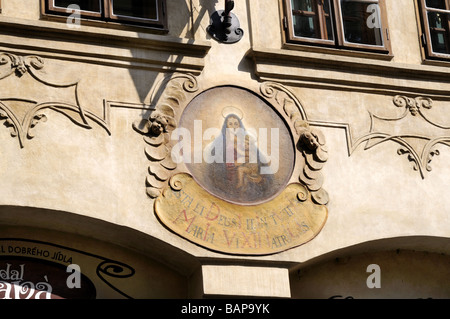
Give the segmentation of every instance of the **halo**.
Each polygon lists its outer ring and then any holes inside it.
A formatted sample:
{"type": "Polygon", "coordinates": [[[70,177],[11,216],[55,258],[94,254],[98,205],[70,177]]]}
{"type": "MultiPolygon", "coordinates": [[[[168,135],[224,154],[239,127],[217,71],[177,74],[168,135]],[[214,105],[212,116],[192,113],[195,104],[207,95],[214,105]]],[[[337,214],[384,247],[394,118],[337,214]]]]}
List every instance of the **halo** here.
{"type": "Polygon", "coordinates": [[[228,107],[224,107],[222,111],[222,115],[225,119],[228,115],[232,114],[234,114],[237,116],[242,120],[243,116],[243,112],[239,109],[233,106],[226,106],[228,107]]]}

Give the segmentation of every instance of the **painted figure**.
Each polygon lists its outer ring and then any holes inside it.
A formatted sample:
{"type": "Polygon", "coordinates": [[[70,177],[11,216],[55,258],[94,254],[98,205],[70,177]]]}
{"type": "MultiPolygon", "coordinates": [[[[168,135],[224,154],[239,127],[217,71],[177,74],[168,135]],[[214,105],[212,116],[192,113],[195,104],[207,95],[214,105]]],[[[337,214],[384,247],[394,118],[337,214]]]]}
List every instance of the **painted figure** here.
{"type": "Polygon", "coordinates": [[[214,158],[209,160],[209,180],[216,190],[232,195],[236,200],[250,202],[255,200],[261,196],[270,185],[272,178],[271,174],[261,174],[261,167],[267,164],[264,155],[258,150],[256,138],[249,132],[245,128],[240,117],[233,113],[226,116],[222,127],[220,136],[216,137],[205,149],[207,154],[214,158]]]}

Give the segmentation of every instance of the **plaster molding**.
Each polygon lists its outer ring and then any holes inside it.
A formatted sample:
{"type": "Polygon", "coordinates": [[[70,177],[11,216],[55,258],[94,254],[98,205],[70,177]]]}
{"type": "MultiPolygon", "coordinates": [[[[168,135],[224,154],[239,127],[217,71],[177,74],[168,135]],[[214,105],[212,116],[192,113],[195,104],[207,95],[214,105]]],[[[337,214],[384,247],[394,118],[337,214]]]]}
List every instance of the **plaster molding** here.
{"type": "Polygon", "coordinates": [[[306,113],[300,101],[293,92],[283,85],[275,82],[265,82],[261,84],[260,91],[264,97],[271,99],[283,109],[285,113],[289,118],[297,135],[296,140],[297,148],[301,153],[305,160],[305,164],[299,174],[299,181],[306,186],[311,193],[311,197],[316,203],[324,205],[328,203],[329,199],[328,193],[322,188],[324,177],[321,171],[328,159],[328,149],[327,149],[324,135],[318,130],[311,127],[308,121],[306,113]]]}
{"type": "Polygon", "coordinates": [[[209,42],[189,39],[176,38],[171,36],[96,27],[82,25],[78,28],[69,28],[65,23],[39,20],[35,21],[6,17],[2,17],[0,24],[3,40],[0,46],[0,50],[7,51],[12,49],[25,55],[38,54],[42,57],[117,67],[145,69],[160,72],[176,72],[200,74],[204,67],[204,58],[211,46],[209,42]],[[22,36],[27,33],[27,37],[22,36]]]}
{"type": "Polygon", "coordinates": [[[435,121],[426,113],[432,110],[434,101],[428,97],[418,96],[414,97],[403,95],[396,95],[392,97],[392,104],[396,107],[404,110],[402,114],[390,117],[376,115],[372,112],[368,111],[370,119],[370,125],[367,132],[356,137],[351,134],[351,123],[344,123],[320,121],[309,121],[311,126],[326,127],[336,129],[344,129],[346,136],[348,155],[353,156],[356,151],[363,145],[363,150],[366,151],[388,142],[393,142],[400,146],[397,151],[398,156],[406,155],[408,160],[413,163],[413,169],[419,173],[422,179],[426,178],[426,173],[432,171],[431,162],[434,157],[440,154],[438,147],[440,145],[450,147],[450,126],[435,121]]]}
{"type": "Polygon", "coordinates": [[[33,130],[39,123],[47,121],[47,115],[42,111],[49,109],[60,113],[70,119],[73,123],[86,129],[92,129],[92,123],[94,122],[105,130],[110,134],[108,122],[105,120],[86,110],[80,105],[78,97],[78,82],[59,84],[49,82],[41,78],[37,71],[42,70],[45,66],[45,60],[38,56],[33,55],[27,56],[21,56],[14,54],[2,52],[0,55],[0,81],[10,77],[14,77],[14,81],[20,86],[28,75],[28,81],[31,81],[37,85],[47,87],[60,92],[64,91],[64,96],[68,91],[71,96],[71,102],[52,100],[45,100],[47,96],[34,96],[35,100],[23,98],[22,96],[2,96],[0,99],[0,120],[4,120],[5,126],[9,128],[12,137],[17,137],[21,148],[23,148],[25,141],[36,137],[33,130]]]}
{"type": "MultiPolygon", "coordinates": [[[[150,114],[133,123],[133,129],[143,136],[145,154],[148,160],[148,172],[146,176],[146,193],[152,201],[154,214],[165,227],[187,240],[213,251],[238,255],[271,255],[302,245],[311,240],[319,233],[327,220],[329,195],[322,187],[324,179],[322,170],[328,158],[324,135],[310,124],[300,100],[287,88],[275,82],[256,84],[253,90],[233,85],[225,85],[206,88],[199,84],[195,76],[188,74],[172,74],[165,77],[155,86],[151,96],[150,114]],[[172,157],[191,153],[183,147],[178,150],[180,137],[192,146],[192,134],[204,139],[203,128],[199,133],[194,126],[197,118],[208,129],[219,123],[221,128],[207,145],[223,147],[225,125],[240,117],[239,107],[247,111],[246,115],[254,120],[246,120],[258,128],[283,128],[282,137],[276,144],[284,152],[277,160],[277,171],[272,173],[268,179],[263,179],[261,171],[251,173],[254,180],[243,180],[240,168],[249,169],[251,166],[241,166],[234,162],[231,166],[217,161],[203,163],[193,169],[191,161],[172,157]],[[180,136],[176,129],[187,130],[191,135],[180,136]],[[233,226],[229,229],[219,219],[219,215],[233,226]],[[223,111],[228,108],[234,109],[229,113],[223,111]],[[249,105],[258,106],[253,111],[249,105]],[[174,131],[178,138],[172,137],[174,131]]],[[[259,169],[264,165],[258,162],[255,169],[259,169]]],[[[201,147],[201,155],[208,148],[201,147]]],[[[253,163],[247,158],[247,164],[253,163]]],[[[244,123],[238,127],[246,127],[244,123]]]]}
{"type": "Polygon", "coordinates": [[[450,101],[450,75],[447,68],[433,65],[422,65],[418,66],[352,56],[343,56],[314,52],[303,52],[288,50],[277,50],[253,48],[249,54],[253,58],[256,68],[256,73],[262,81],[270,82],[276,81],[279,87],[286,85],[292,86],[311,87],[342,91],[362,92],[367,93],[393,96],[393,104],[400,108],[404,108],[404,113],[400,116],[390,118],[377,116],[369,111],[371,125],[368,133],[355,138],[351,136],[350,129],[351,123],[334,123],[323,121],[308,121],[310,125],[340,128],[346,129],[348,150],[350,156],[363,143],[365,151],[388,141],[395,142],[401,146],[398,151],[398,155],[407,155],[408,160],[412,162],[414,170],[418,171],[423,179],[432,169],[430,164],[434,156],[440,155],[437,145],[450,146],[450,126],[431,120],[427,114],[432,108],[434,98],[443,101],[450,101]],[[416,129],[412,133],[405,129],[408,125],[416,129]],[[429,127],[433,132],[429,132],[425,129],[419,130],[424,125],[429,127]],[[440,79],[441,85],[436,85],[436,77],[440,79]],[[383,128],[378,127],[379,123],[384,123],[383,128]],[[399,132],[395,134],[394,125],[399,132]],[[399,128],[400,123],[405,126],[399,128]],[[417,126],[411,122],[416,121],[417,126]]]}
{"type": "MultiPolygon", "coordinates": [[[[161,195],[162,189],[167,186],[170,178],[177,166],[171,159],[170,133],[175,129],[181,112],[180,105],[187,100],[187,96],[198,91],[199,87],[195,76],[187,74],[173,74],[163,78],[151,94],[151,98],[153,110],[148,118],[134,122],[133,127],[136,131],[144,136],[144,140],[147,145],[145,149],[145,154],[150,161],[146,183],[148,196],[154,199],[161,195]]],[[[303,158],[304,161],[296,179],[303,184],[311,194],[312,199],[316,204],[325,205],[329,202],[329,195],[322,187],[324,179],[321,171],[328,159],[328,153],[324,135],[317,129],[310,126],[304,109],[299,99],[287,87],[275,82],[268,82],[260,84],[260,94],[271,102],[277,109],[284,110],[285,115],[290,119],[290,125],[296,134],[294,138],[297,150],[303,158]]]]}
{"type": "Polygon", "coordinates": [[[144,136],[144,140],[147,145],[145,148],[145,153],[149,160],[148,174],[146,179],[147,189],[147,195],[151,198],[156,198],[161,195],[162,189],[168,185],[168,181],[177,166],[171,157],[170,133],[176,126],[176,111],[178,111],[182,102],[187,98],[186,94],[195,93],[198,89],[198,84],[196,79],[193,75],[187,74],[175,74],[171,75],[167,75],[160,80],[151,94],[151,102],[157,104],[148,119],[144,119],[133,123],[133,127],[136,131],[144,136]],[[164,89],[163,95],[158,91],[164,89]]]}
{"type": "Polygon", "coordinates": [[[432,65],[419,65],[399,63],[355,56],[345,56],[333,54],[282,49],[270,49],[254,47],[247,54],[253,59],[255,66],[255,72],[260,81],[275,81],[289,86],[316,87],[333,90],[347,90],[374,94],[391,95],[399,94],[406,95],[427,96],[444,100],[450,100],[450,74],[447,67],[432,65]],[[440,80],[440,85],[436,85],[436,79],[440,80]]]}
{"type": "Polygon", "coordinates": [[[426,112],[432,108],[434,102],[431,98],[419,96],[413,98],[402,95],[396,95],[393,99],[393,103],[396,107],[403,108],[404,112],[400,116],[390,117],[382,117],[369,112],[371,121],[370,129],[369,133],[358,139],[355,143],[355,148],[360,144],[365,143],[364,149],[367,150],[382,143],[390,141],[398,143],[401,147],[397,152],[400,155],[407,155],[408,160],[414,164],[413,169],[419,172],[422,178],[425,178],[425,173],[432,170],[430,164],[433,157],[440,154],[437,148],[438,144],[445,145],[450,147],[450,125],[443,125],[430,119],[426,112]],[[414,119],[417,123],[421,122],[424,126],[415,125],[414,119]],[[412,126],[412,128],[406,129],[406,125],[412,126]],[[392,128],[386,127],[385,123],[386,123],[392,128]]]}

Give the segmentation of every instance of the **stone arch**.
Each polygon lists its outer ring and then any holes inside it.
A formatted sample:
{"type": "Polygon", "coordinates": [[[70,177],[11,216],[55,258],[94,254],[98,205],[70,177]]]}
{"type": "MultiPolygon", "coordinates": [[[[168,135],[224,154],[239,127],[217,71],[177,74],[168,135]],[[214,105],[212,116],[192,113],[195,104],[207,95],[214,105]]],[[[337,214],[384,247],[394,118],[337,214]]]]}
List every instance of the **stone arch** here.
{"type": "Polygon", "coordinates": [[[291,292],[292,298],[300,298],[369,299],[376,298],[384,299],[389,298],[400,299],[405,298],[409,299],[450,298],[450,287],[443,283],[448,281],[450,274],[450,238],[426,236],[404,236],[370,241],[337,250],[323,255],[291,269],[290,274],[291,292]],[[377,278],[380,287],[376,288],[367,283],[374,279],[369,277],[375,273],[373,265],[378,269],[377,278]]]}
{"type": "MultiPolygon", "coordinates": [[[[198,262],[190,255],[168,244],[136,230],[97,219],[66,212],[40,208],[12,206],[0,206],[0,266],[4,279],[16,280],[19,278],[10,278],[13,273],[20,277],[21,264],[23,265],[21,282],[31,282],[37,290],[37,280],[46,281],[53,293],[52,297],[65,298],[96,298],[100,299],[121,298],[139,299],[144,298],[185,298],[189,296],[189,278],[198,267],[198,262]],[[93,284],[95,292],[90,291],[85,293],[73,294],[76,289],[67,290],[67,283],[75,278],[67,279],[75,272],[63,271],[71,264],[79,265],[82,276],[93,284]],[[44,264],[59,268],[58,275],[47,268],[39,273],[44,264]],[[34,281],[27,276],[32,274],[28,269],[33,269],[33,276],[39,278],[34,281]]],[[[11,297],[25,297],[9,286],[0,290],[0,294],[7,294],[11,297]]],[[[44,292],[37,297],[45,298],[44,292]]],[[[85,286],[81,280],[81,287],[85,286]]]]}

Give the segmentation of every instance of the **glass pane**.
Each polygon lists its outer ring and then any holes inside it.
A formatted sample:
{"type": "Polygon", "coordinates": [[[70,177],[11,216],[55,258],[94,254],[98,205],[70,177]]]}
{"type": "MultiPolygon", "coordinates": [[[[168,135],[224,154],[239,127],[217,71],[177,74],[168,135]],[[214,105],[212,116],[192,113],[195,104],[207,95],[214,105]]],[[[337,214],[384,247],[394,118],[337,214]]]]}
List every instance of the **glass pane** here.
{"type": "Polygon", "coordinates": [[[291,0],[292,10],[294,29],[294,35],[298,37],[320,38],[320,31],[317,19],[317,7],[314,0],[291,0]]]}
{"type": "Polygon", "coordinates": [[[330,18],[327,18],[326,22],[327,34],[327,38],[330,40],[334,40],[334,36],[332,23],[330,18]]]}
{"type": "Polygon", "coordinates": [[[112,0],[113,14],[117,16],[125,16],[137,18],[156,20],[158,19],[157,0],[112,0]]]}
{"type": "Polygon", "coordinates": [[[291,0],[292,8],[292,10],[310,11],[315,11],[314,7],[314,0],[291,0]]]}
{"type": "Polygon", "coordinates": [[[314,17],[300,16],[295,16],[293,17],[294,25],[294,32],[295,36],[302,37],[316,38],[320,38],[319,34],[320,33],[316,32],[314,17]]]}
{"type": "Polygon", "coordinates": [[[449,42],[449,22],[448,15],[435,12],[429,12],[428,17],[431,37],[432,47],[433,52],[440,53],[446,53],[446,54],[450,53],[449,42]]]}
{"type": "Polygon", "coordinates": [[[383,44],[382,34],[381,15],[380,9],[377,2],[369,3],[364,3],[356,1],[341,0],[341,5],[343,20],[344,35],[347,42],[370,45],[382,46],[383,44]]]}
{"type": "Polygon", "coordinates": [[[430,8],[446,9],[445,2],[445,0],[426,0],[426,6],[430,8]]]}
{"type": "Polygon", "coordinates": [[[71,5],[78,5],[82,11],[101,12],[101,8],[100,1],[98,0],[54,0],[53,4],[54,4],[55,7],[67,8],[71,5]]]}
{"type": "Polygon", "coordinates": [[[332,40],[334,40],[334,36],[332,18],[332,14],[330,10],[331,6],[330,5],[330,0],[325,0],[323,4],[323,8],[325,15],[325,21],[326,27],[327,39],[332,40]]]}

